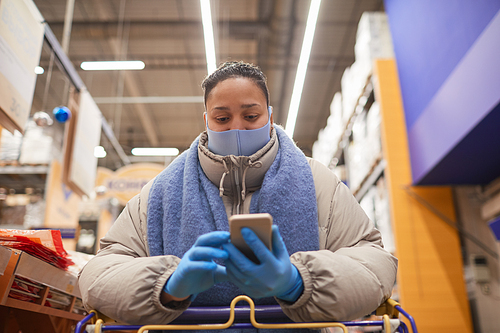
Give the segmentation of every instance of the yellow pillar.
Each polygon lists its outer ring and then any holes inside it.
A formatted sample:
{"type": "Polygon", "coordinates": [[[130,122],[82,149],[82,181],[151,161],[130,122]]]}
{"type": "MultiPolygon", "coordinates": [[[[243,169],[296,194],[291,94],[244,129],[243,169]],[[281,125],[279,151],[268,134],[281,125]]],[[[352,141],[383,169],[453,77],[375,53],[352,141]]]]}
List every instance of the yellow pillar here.
{"type": "Polygon", "coordinates": [[[451,187],[411,187],[412,177],[406,127],[395,60],[376,60],[374,66],[376,100],[380,102],[382,144],[384,156],[387,162],[385,173],[389,192],[392,222],[396,246],[396,254],[399,260],[398,277],[398,290],[402,307],[415,318],[419,332],[472,332],[472,324],[464,279],[459,237],[457,231],[436,214],[436,210],[450,221],[456,221],[451,187]],[[421,201],[416,199],[415,194],[431,205],[432,209],[421,201]]]}

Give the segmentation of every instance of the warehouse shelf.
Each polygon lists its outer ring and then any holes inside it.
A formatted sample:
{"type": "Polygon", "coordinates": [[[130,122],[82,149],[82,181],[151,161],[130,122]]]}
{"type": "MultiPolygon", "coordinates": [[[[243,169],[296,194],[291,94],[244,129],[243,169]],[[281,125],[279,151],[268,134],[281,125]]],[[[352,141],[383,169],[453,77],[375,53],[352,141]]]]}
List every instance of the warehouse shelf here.
{"type": "Polygon", "coordinates": [[[378,154],[374,159],[369,161],[370,165],[363,171],[367,173],[360,176],[362,179],[359,184],[351,184],[351,166],[349,164],[349,157],[350,151],[349,146],[353,141],[353,128],[357,120],[363,113],[367,113],[375,102],[375,94],[372,74],[368,74],[361,92],[357,97],[353,109],[348,111],[349,115],[337,145],[337,149],[333,155],[328,168],[334,169],[337,165],[345,164],[347,175],[347,182],[350,183],[351,191],[359,202],[366,193],[376,182],[383,174],[384,170],[386,164],[381,151],[378,154]]]}
{"type": "MultiPolygon", "coordinates": [[[[391,199],[388,193],[386,174],[387,161],[386,152],[382,143],[382,112],[376,91],[379,79],[374,71],[367,71],[350,78],[358,81],[353,85],[359,88],[355,91],[341,92],[340,104],[337,96],[332,100],[331,109],[331,118],[323,132],[328,134],[318,138],[322,140],[323,147],[327,147],[326,140],[330,139],[331,148],[336,147],[328,165],[330,169],[334,170],[341,179],[350,189],[354,197],[377,228],[381,232],[386,248],[391,252],[395,251],[394,235],[390,211],[391,199]],[[338,128],[334,128],[335,124],[341,118],[344,124],[338,128]],[[341,133],[337,137],[336,133],[341,133]]],[[[395,290],[396,296],[399,291],[395,290]]]]}
{"type": "Polygon", "coordinates": [[[46,184],[46,179],[50,169],[50,165],[14,165],[6,165],[0,166],[0,183],[3,188],[12,189],[17,193],[24,193],[26,188],[35,188],[44,189],[46,184]]]}
{"type": "Polygon", "coordinates": [[[387,164],[386,160],[380,157],[375,162],[372,166],[369,173],[365,177],[358,188],[352,191],[353,194],[357,200],[359,202],[372,186],[374,186],[379,178],[383,175],[387,164]]]}
{"type": "Polygon", "coordinates": [[[374,91],[372,81],[372,75],[369,75],[366,80],[362,93],[358,97],[354,109],[349,111],[350,114],[337,144],[336,145],[337,149],[333,156],[331,161],[330,166],[334,166],[341,157],[344,149],[347,144],[352,133],[352,128],[357,115],[363,111],[370,108],[374,101],[374,91]]]}
{"type": "MultiPolygon", "coordinates": [[[[0,310],[17,311],[27,311],[52,317],[74,321],[80,321],[86,313],[82,305],[81,296],[77,283],[77,277],[66,271],[57,268],[24,252],[0,246],[0,292],[0,310]],[[20,284],[28,285],[30,289],[15,287],[20,284]]],[[[36,330],[36,323],[32,322],[33,328],[36,330]]]]}
{"type": "Polygon", "coordinates": [[[22,175],[31,174],[47,174],[49,169],[49,165],[7,165],[3,166],[0,166],[0,175],[5,175],[20,174],[18,175],[24,174],[22,175]]]}

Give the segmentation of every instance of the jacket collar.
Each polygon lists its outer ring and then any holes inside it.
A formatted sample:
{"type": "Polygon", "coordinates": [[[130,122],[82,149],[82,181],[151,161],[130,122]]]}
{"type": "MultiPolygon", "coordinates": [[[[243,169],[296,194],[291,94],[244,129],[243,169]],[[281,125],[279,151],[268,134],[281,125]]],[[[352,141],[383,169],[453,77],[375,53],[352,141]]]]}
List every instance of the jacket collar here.
{"type": "Polygon", "coordinates": [[[221,194],[231,195],[234,190],[234,177],[225,177],[224,174],[229,174],[230,172],[237,173],[240,186],[246,187],[247,192],[253,192],[260,188],[267,171],[274,161],[279,148],[279,144],[275,129],[273,128],[270,141],[262,148],[254,154],[250,156],[233,156],[235,155],[224,156],[218,155],[210,151],[207,146],[208,140],[207,132],[203,132],[200,136],[198,148],[198,155],[201,166],[205,174],[210,181],[220,188],[221,194]]]}

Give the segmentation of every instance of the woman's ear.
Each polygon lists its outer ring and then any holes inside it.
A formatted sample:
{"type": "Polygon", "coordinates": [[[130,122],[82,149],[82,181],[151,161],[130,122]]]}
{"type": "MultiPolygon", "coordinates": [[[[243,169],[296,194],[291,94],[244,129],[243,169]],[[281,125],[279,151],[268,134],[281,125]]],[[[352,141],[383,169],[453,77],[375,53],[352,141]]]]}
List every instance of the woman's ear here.
{"type": "Polygon", "coordinates": [[[203,116],[204,120],[205,127],[206,131],[208,131],[207,126],[207,112],[204,112],[203,116]]]}

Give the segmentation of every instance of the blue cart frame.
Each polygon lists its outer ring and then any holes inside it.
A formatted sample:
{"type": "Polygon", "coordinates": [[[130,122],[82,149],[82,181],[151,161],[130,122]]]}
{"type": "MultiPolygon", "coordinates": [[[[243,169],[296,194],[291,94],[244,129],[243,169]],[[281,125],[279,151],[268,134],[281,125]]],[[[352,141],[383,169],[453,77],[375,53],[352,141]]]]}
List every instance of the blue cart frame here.
{"type": "Polygon", "coordinates": [[[99,316],[96,311],[92,311],[76,325],[75,333],[84,333],[83,328],[87,326],[87,333],[92,330],[97,333],[105,331],[137,331],[141,333],[147,330],[223,330],[229,328],[238,328],[242,329],[257,328],[277,329],[308,328],[315,329],[331,327],[338,327],[347,333],[347,327],[361,327],[366,326],[379,327],[386,333],[398,332],[403,333],[409,333],[407,325],[399,319],[400,315],[406,318],[410,324],[411,332],[418,333],[415,321],[412,316],[402,309],[400,304],[391,299],[388,300],[379,307],[374,314],[378,316],[382,316],[382,320],[326,322],[297,323],[291,322],[278,305],[272,306],[256,306],[250,297],[243,295],[235,297],[229,307],[193,307],[186,310],[174,321],[167,325],[122,325],[114,323],[105,323],[99,316]],[[240,301],[246,301],[250,306],[235,306],[240,301]],[[214,323],[226,319],[225,323],[214,323]],[[267,322],[270,320],[278,320],[278,322],[267,322]],[[241,321],[246,319],[246,323],[241,321]]]}

